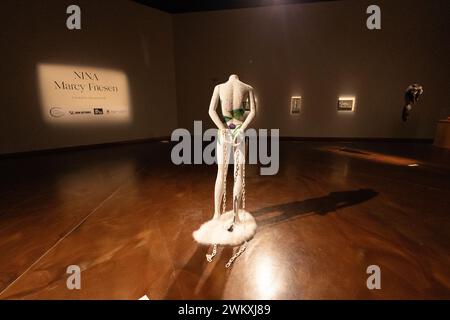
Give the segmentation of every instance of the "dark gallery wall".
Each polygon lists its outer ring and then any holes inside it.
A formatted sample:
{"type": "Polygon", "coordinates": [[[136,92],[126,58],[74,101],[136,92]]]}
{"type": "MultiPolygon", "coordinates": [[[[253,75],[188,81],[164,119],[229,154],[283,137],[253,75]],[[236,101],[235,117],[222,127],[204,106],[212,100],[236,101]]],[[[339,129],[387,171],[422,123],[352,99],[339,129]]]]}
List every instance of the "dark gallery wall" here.
{"type": "Polygon", "coordinates": [[[207,111],[214,85],[227,80],[229,74],[236,73],[255,88],[258,101],[258,115],[253,125],[257,128],[280,128],[281,136],[318,137],[358,137],[433,138],[436,120],[450,115],[447,97],[449,80],[448,67],[449,46],[447,37],[449,4],[447,0],[419,0],[369,1],[349,0],[181,14],[172,15],[128,0],[106,1],[75,1],[82,8],[82,30],[71,31],[66,28],[66,7],[75,2],[63,0],[27,1],[6,0],[1,2],[0,19],[0,40],[2,61],[0,83],[0,154],[169,136],[175,127],[192,128],[193,120],[204,120],[204,128],[213,126],[207,111]],[[38,64],[75,65],[118,70],[124,73],[128,80],[132,120],[127,123],[109,123],[56,125],[46,122],[42,113],[37,71],[38,64]],[[400,116],[405,88],[414,81],[423,84],[425,89],[423,97],[408,123],[401,123],[400,116]],[[381,6],[382,30],[371,31],[366,28],[366,9],[371,3],[381,6]],[[353,113],[336,112],[337,97],[341,95],[356,97],[356,107],[353,113]],[[299,115],[289,115],[290,99],[293,95],[302,95],[302,108],[299,115]]]}
{"type": "Polygon", "coordinates": [[[127,0],[109,1],[71,1],[51,0],[25,1],[1,1],[0,17],[1,21],[0,37],[2,62],[2,75],[0,79],[1,94],[0,99],[0,153],[7,153],[103,143],[144,138],[167,136],[176,126],[176,102],[173,48],[172,15],[127,0]],[[119,70],[126,74],[128,79],[131,111],[133,115],[131,122],[119,124],[105,123],[73,125],[69,126],[48,124],[43,119],[41,111],[38,88],[36,66],[43,63],[67,65],[76,65],[119,70]],[[75,3],[81,7],[82,30],[71,31],[66,28],[66,7],[75,3]]]}
{"type": "Polygon", "coordinates": [[[399,138],[433,138],[436,120],[450,115],[450,106],[447,101],[449,78],[448,13],[450,8],[448,0],[417,0],[377,1],[345,0],[339,1],[183,14],[175,15],[175,32],[178,115],[178,126],[191,128],[194,120],[204,120],[212,128],[207,111],[214,85],[227,80],[229,73],[237,73],[241,79],[255,87],[258,100],[258,113],[254,128],[280,128],[281,136],[320,137],[376,137],[399,138]],[[414,82],[421,83],[426,91],[408,123],[402,123],[400,117],[405,87],[414,82]],[[370,31],[366,27],[366,7],[374,3],[381,7],[381,30],[370,31]],[[336,112],[337,99],[339,95],[356,97],[356,107],[353,113],[336,112]],[[302,95],[302,109],[299,115],[290,115],[290,97],[294,95],[302,95]]]}

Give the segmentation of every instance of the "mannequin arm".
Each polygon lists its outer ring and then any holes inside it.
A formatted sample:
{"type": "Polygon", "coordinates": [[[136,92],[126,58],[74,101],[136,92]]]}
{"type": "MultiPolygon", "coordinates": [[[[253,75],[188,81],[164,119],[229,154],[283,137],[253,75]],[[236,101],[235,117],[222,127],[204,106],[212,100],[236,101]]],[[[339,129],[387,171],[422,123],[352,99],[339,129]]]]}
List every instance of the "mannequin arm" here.
{"type": "Polygon", "coordinates": [[[216,111],[217,106],[219,101],[219,89],[218,84],[214,89],[212,97],[209,108],[209,112],[208,112],[210,117],[217,127],[222,130],[225,130],[226,128],[220,119],[216,111]]]}
{"type": "Polygon", "coordinates": [[[256,112],[256,103],[254,97],[253,89],[252,87],[249,91],[250,110],[250,112],[242,125],[240,129],[243,131],[245,131],[250,122],[252,121],[255,116],[256,112]]]}

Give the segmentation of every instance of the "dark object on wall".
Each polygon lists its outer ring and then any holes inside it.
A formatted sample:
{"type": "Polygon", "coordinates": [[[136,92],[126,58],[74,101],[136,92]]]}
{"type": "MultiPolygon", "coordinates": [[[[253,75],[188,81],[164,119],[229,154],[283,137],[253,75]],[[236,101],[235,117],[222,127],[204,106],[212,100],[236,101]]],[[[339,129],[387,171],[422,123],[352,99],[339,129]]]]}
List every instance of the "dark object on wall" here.
{"type": "Polygon", "coordinates": [[[405,92],[405,104],[402,111],[402,119],[405,123],[407,121],[411,111],[412,111],[412,107],[419,99],[419,98],[423,93],[423,89],[421,85],[417,84],[413,84],[409,86],[408,86],[405,92]]]}

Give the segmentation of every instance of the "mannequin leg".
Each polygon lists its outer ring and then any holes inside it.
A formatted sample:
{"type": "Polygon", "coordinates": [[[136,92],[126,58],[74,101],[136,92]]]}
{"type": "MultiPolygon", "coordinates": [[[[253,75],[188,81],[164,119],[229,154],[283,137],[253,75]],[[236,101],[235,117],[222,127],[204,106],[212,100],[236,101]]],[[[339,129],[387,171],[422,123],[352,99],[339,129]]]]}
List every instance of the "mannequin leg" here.
{"type": "Polygon", "coordinates": [[[239,217],[238,211],[242,206],[242,199],[243,171],[243,167],[245,164],[245,141],[244,139],[236,149],[234,168],[234,174],[235,178],[233,190],[233,206],[234,218],[235,222],[240,222],[239,217]]]}
{"type": "Polygon", "coordinates": [[[217,143],[216,152],[218,168],[216,180],[215,184],[214,205],[214,214],[213,218],[216,219],[221,215],[221,208],[224,191],[224,179],[227,173],[228,164],[225,168],[224,145],[224,141],[218,141],[217,143]]]}

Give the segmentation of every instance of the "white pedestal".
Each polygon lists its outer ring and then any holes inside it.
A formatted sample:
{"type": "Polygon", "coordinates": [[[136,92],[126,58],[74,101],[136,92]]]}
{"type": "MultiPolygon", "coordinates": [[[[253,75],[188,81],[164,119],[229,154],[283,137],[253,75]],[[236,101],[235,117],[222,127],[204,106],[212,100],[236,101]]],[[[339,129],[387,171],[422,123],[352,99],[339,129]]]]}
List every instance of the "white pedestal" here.
{"type": "Polygon", "coordinates": [[[202,244],[209,245],[226,245],[237,246],[251,239],[256,232],[257,225],[253,216],[248,212],[241,209],[239,213],[240,222],[236,223],[235,224],[232,232],[227,230],[233,221],[233,212],[229,211],[221,215],[219,218],[210,220],[201,225],[199,229],[193,232],[193,236],[196,241],[202,244]]]}
{"type": "Polygon", "coordinates": [[[439,120],[437,126],[434,141],[434,146],[442,148],[449,148],[450,150],[450,120],[439,120]]]}

